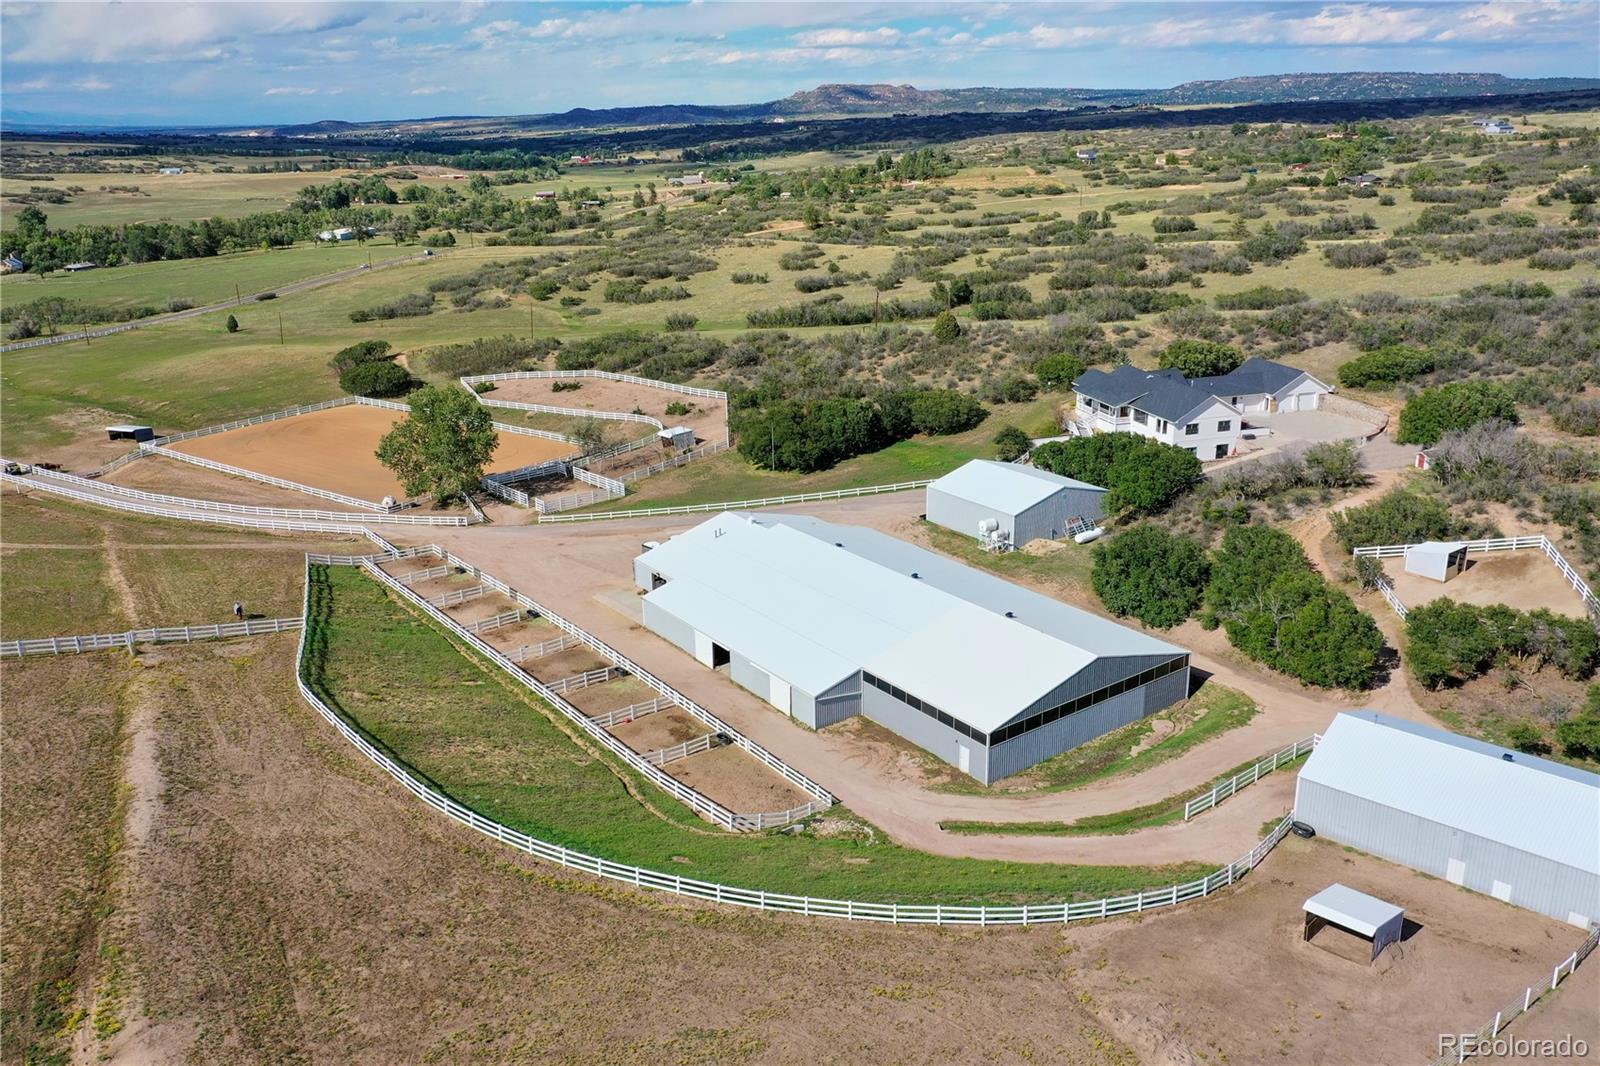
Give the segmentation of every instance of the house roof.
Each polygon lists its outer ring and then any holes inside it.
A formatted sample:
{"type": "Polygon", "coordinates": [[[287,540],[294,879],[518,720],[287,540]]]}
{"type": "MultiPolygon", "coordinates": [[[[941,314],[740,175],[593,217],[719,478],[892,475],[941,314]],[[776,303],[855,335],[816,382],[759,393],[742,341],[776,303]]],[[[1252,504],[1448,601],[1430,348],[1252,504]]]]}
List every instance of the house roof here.
{"type": "Polygon", "coordinates": [[[1190,414],[1218,400],[1214,393],[1197,387],[1176,370],[1145,371],[1124,363],[1107,372],[1091,368],[1073,382],[1075,392],[1114,406],[1129,405],[1172,422],[1181,422],[1190,414]]]}
{"type": "Polygon", "coordinates": [[[1254,357],[1247,360],[1234,370],[1224,375],[1191,379],[1193,386],[1223,397],[1262,394],[1273,395],[1310,374],[1299,369],[1259,357],[1254,357]]]}
{"type": "Polygon", "coordinates": [[[1369,938],[1375,937],[1379,931],[1398,919],[1403,919],[1404,911],[1401,907],[1338,883],[1334,883],[1307,900],[1304,905],[1304,911],[1369,938]]]}
{"type": "Polygon", "coordinates": [[[1015,515],[1049,498],[1065,488],[1104,493],[1106,489],[1029,466],[986,460],[973,460],[937,480],[928,488],[953,495],[1004,514],[1015,515]]]}
{"type": "Polygon", "coordinates": [[[1600,875],[1600,775],[1373,711],[1339,714],[1324,733],[1300,774],[1300,781],[1316,783],[1577,869],[1600,875]]]}
{"type": "Polygon", "coordinates": [[[818,695],[863,669],[889,680],[983,733],[993,733],[1096,660],[1108,657],[1176,657],[1185,650],[872,530],[836,525],[801,515],[727,513],[717,516],[649,551],[647,564],[669,580],[645,599],[809,693],[818,695]]]}

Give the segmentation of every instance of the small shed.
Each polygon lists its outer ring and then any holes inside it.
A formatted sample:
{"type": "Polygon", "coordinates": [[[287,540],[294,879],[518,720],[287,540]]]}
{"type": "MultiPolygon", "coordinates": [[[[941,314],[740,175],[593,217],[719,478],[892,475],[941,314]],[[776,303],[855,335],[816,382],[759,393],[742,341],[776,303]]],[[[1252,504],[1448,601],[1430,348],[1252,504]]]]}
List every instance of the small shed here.
{"type": "Polygon", "coordinates": [[[682,450],[692,448],[695,443],[695,433],[692,428],[680,425],[662,429],[658,434],[658,438],[664,447],[674,450],[682,450]]]}
{"type": "Polygon", "coordinates": [[[137,442],[147,442],[155,439],[156,435],[153,427],[145,425],[125,424],[107,426],[108,439],[112,441],[127,440],[137,442]]]}
{"type": "Polygon", "coordinates": [[[1025,465],[985,460],[974,460],[928,485],[926,520],[983,541],[985,535],[1000,534],[999,541],[1018,548],[1036,539],[1059,539],[1092,527],[1103,517],[1106,489],[1025,465]]]}
{"type": "Polygon", "coordinates": [[[1323,927],[1331,925],[1370,941],[1372,948],[1369,964],[1374,961],[1386,946],[1401,939],[1404,923],[1403,908],[1335,882],[1305,902],[1304,940],[1310,942],[1323,927]]]}
{"type": "Polygon", "coordinates": [[[1457,541],[1429,541],[1409,546],[1406,550],[1404,567],[1405,572],[1444,582],[1465,569],[1467,550],[1465,543],[1457,541]]]}

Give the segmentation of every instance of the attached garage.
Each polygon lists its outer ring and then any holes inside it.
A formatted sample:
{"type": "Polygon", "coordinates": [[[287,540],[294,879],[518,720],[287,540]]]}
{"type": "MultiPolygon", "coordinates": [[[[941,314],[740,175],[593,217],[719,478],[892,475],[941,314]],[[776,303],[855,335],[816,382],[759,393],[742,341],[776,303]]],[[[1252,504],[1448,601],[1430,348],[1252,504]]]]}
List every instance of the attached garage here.
{"type": "Polygon", "coordinates": [[[1337,715],[1298,776],[1294,816],[1321,836],[1583,928],[1600,919],[1600,775],[1382,714],[1366,711],[1337,715]]]}

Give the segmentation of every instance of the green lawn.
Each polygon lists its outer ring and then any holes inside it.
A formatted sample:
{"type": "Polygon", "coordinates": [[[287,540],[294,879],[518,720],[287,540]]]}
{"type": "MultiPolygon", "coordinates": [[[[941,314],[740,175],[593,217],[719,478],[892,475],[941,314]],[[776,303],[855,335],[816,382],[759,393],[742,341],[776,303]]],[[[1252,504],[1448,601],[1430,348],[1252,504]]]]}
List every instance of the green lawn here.
{"type": "MultiPolygon", "coordinates": [[[[684,808],[610,759],[579,748],[557,721],[565,722],[490,664],[462,654],[438,628],[395,602],[370,578],[352,568],[316,568],[313,647],[324,649],[324,665],[310,664],[309,680],[333,707],[438,788],[487,816],[553,842],[622,862],[752,888],[860,900],[941,903],[1038,901],[1124,892],[1199,876],[1205,869],[1195,864],[1166,867],[1092,867],[950,859],[898,847],[873,831],[833,836],[711,833],[684,808]],[[647,794],[656,814],[628,793],[629,785],[647,794]]],[[[848,812],[834,810],[829,819],[852,819],[848,812]]]]}

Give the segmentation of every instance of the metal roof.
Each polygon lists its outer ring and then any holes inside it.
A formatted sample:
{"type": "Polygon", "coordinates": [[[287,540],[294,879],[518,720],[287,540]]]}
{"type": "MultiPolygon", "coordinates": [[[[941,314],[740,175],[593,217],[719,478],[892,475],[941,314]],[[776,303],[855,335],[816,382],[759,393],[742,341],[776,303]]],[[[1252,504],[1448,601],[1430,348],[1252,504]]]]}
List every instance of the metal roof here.
{"type": "Polygon", "coordinates": [[[928,487],[1008,515],[1017,515],[1058,493],[1065,488],[1104,493],[1107,489],[1029,466],[986,460],[972,460],[956,470],[938,479],[928,487]]]}
{"type": "Polygon", "coordinates": [[[1464,542],[1454,541],[1426,541],[1409,546],[1406,550],[1406,555],[1433,556],[1448,556],[1465,547],[1464,542]]]}
{"type": "Polygon", "coordinates": [[[1307,900],[1304,905],[1304,911],[1369,938],[1375,937],[1378,931],[1395,921],[1403,919],[1403,908],[1350,888],[1340,883],[1334,883],[1307,900]]]}
{"type": "Polygon", "coordinates": [[[119,432],[131,432],[143,430],[151,430],[154,428],[148,425],[130,424],[114,424],[106,427],[106,431],[119,432]]]}
{"type": "Polygon", "coordinates": [[[1600,775],[1405,720],[1369,711],[1339,714],[1325,732],[1299,775],[1301,782],[1312,782],[1587,872],[1600,873],[1600,775]]]}
{"type": "Polygon", "coordinates": [[[862,669],[879,675],[983,732],[993,732],[1099,657],[1179,655],[1185,650],[872,530],[836,525],[804,516],[723,513],[649,551],[646,564],[668,580],[646,599],[806,692],[818,695],[862,669]]]}

